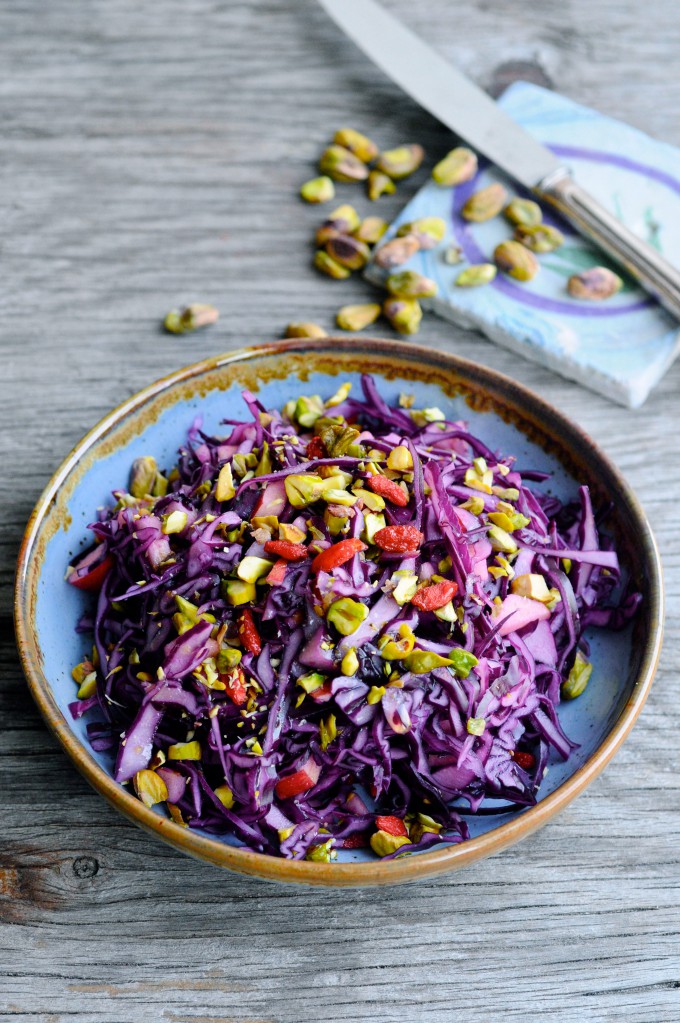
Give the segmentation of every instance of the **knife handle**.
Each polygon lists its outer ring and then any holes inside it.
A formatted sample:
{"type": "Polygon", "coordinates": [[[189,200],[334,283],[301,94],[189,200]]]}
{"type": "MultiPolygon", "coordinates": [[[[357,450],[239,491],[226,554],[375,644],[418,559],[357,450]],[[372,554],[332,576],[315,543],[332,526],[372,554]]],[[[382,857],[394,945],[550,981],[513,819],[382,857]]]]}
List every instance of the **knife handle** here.
{"type": "Polygon", "coordinates": [[[620,264],[680,322],[680,271],[663,258],[659,252],[637,236],[574,181],[566,170],[544,179],[535,190],[539,196],[547,200],[583,234],[591,238],[613,259],[620,264]]]}

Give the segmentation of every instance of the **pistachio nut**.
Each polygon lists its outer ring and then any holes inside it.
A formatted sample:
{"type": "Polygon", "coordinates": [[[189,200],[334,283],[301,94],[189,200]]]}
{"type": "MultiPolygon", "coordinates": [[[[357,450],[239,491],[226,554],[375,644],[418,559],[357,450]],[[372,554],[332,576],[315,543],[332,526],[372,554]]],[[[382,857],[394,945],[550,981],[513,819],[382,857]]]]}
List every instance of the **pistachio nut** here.
{"type": "Polygon", "coordinates": [[[152,456],[142,456],[134,460],[131,468],[129,482],[129,492],[134,498],[141,499],[152,494],[158,473],[158,469],[156,461],[152,456]]]}
{"type": "Polygon", "coordinates": [[[467,733],[471,735],[480,736],[484,733],[486,726],[486,721],[484,717],[477,718],[471,717],[467,719],[466,726],[467,733]]]}
{"type": "Polygon", "coordinates": [[[301,543],[305,540],[306,534],[303,530],[292,524],[286,523],[280,523],[278,527],[278,535],[280,540],[286,541],[297,544],[301,543]]]}
{"type": "Polygon", "coordinates": [[[328,399],[326,400],[325,404],[326,408],[331,408],[341,404],[345,401],[349,394],[352,386],[351,382],[347,381],[338,387],[337,391],[328,399]]]}
{"type": "Polygon", "coordinates": [[[315,425],[315,432],[320,438],[330,457],[339,457],[343,455],[348,455],[354,457],[362,457],[365,453],[365,447],[357,442],[361,432],[350,426],[345,426],[339,423],[319,420],[315,425]]]}
{"type": "Polygon", "coordinates": [[[246,555],[240,562],[237,567],[237,574],[239,579],[247,583],[253,584],[259,579],[267,575],[273,566],[273,562],[267,559],[252,555],[246,555]]]}
{"type": "Polygon", "coordinates": [[[383,245],[376,251],[374,258],[375,264],[384,269],[393,269],[406,263],[421,248],[417,238],[413,234],[398,238],[394,238],[383,245]]]}
{"type": "Polygon", "coordinates": [[[383,313],[396,331],[403,334],[414,334],[418,331],[422,317],[422,310],[418,301],[414,299],[404,299],[392,297],[383,302],[383,313]]]}
{"type": "Polygon", "coordinates": [[[371,201],[375,201],[382,195],[388,195],[396,192],[396,186],[391,177],[381,171],[375,169],[370,171],[367,182],[367,191],[368,197],[371,201]]]}
{"type": "Polygon", "coordinates": [[[418,144],[406,144],[380,153],[375,165],[376,169],[386,174],[394,180],[400,180],[414,173],[423,161],[425,153],[423,147],[418,144]]]}
{"type": "Polygon", "coordinates": [[[458,677],[467,678],[472,668],[478,664],[478,658],[472,653],[462,648],[455,648],[449,652],[449,658],[451,662],[451,669],[458,677]]]}
{"type": "Polygon", "coordinates": [[[466,220],[474,222],[483,222],[491,219],[499,213],[505,204],[507,193],[504,187],[499,183],[493,183],[470,196],[461,209],[461,216],[466,220]]]}
{"type": "Polygon", "coordinates": [[[353,634],[368,615],[368,608],[364,603],[345,597],[333,602],[328,609],[326,616],[328,623],[334,625],[338,632],[345,636],[353,634]]]}
{"type": "Polygon", "coordinates": [[[397,229],[397,238],[412,234],[418,241],[421,250],[428,250],[434,248],[443,241],[446,233],[446,223],[442,218],[433,216],[420,218],[403,224],[397,229]]]}
{"type": "Polygon", "coordinates": [[[407,670],[416,674],[423,674],[431,672],[434,668],[449,666],[453,663],[449,658],[443,657],[435,652],[422,650],[415,650],[405,658],[404,663],[407,670]]]}
{"type": "Polygon", "coordinates": [[[386,690],[384,686],[377,686],[373,685],[370,689],[366,697],[367,703],[370,705],[375,705],[381,702],[382,698],[385,694],[386,690]]]}
{"type": "Polygon", "coordinates": [[[326,719],[322,719],[319,726],[321,748],[325,751],[330,744],[337,736],[337,727],[335,715],[331,714],[326,719]]]}
{"type": "Polygon", "coordinates": [[[354,207],[349,204],[343,204],[330,213],[328,217],[318,229],[316,235],[317,244],[324,245],[332,237],[342,234],[351,234],[360,226],[361,219],[354,207]]]}
{"type": "Polygon", "coordinates": [[[357,270],[363,268],[370,257],[370,251],[365,243],[350,235],[339,235],[329,240],[325,246],[327,254],[338,264],[351,270],[357,270]]]}
{"type": "Polygon", "coordinates": [[[360,665],[358,657],[356,653],[356,649],[353,646],[344,656],[341,662],[341,670],[343,675],[348,676],[353,676],[358,670],[360,665]]]}
{"type": "Polygon", "coordinates": [[[333,859],[337,858],[337,852],[333,848],[333,839],[329,839],[321,844],[310,846],[305,855],[305,860],[315,862],[330,863],[333,859]]]}
{"type": "Polygon", "coordinates": [[[369,303],[367,304],[348,305],[342,307],[338,312],[336,316],[337,325],[343,330],[350,331],[359,331],[374,323],[381,313],[381,306],[376,303],[369,303]]]}
{"type": "Polygon", "coordinates": [[[379,151],[378,146],[369,138],[360,132],[350,128],[345,127],[337,130],[333,138],[333,142],[347,149],[354,154],[357,158],[365,163],[369,163],[375,159],[379,151]]]}
{"type": "Polygon", "coordinates": [[[515,239],[527,248],[536,253],[546,253],[551,252],[560,247],[564,241],[564,236],[557,228],[544,224],[519,226],[515,230],[515,239]]]}
{"type": "Polygon", "coordinates": [[[382,658],[389,661],[402,660],[406,658],[413,652],[415,644],[415,637],[409,626],[402,624],[399,630],[398,639],[388,634],[382,637],[378,642],[378,646],[382,658]]]}
{"type": "Polygon", "coordinates": [[[440,161],[436,164],[432,171],[432,178],[439,185],[443,187],[450,187],[458,185],[472,179],[477,172],[478,162],[476,155],[466,147],[457,147],[452,150],[440,161]]]}
{"type": "Polygon", "coordinates": [[[224,597],[231,606],[238,606],[250,603],[256,601],[256,588],[254,583],[249,582],[239,579],[230,579],[222,581],[221,588],[224,597]]]}
{"type": "Polygon", "coordinates": [[[520,281],[528,281],[533,279],[539,271],[539,265],[533,253],[518,241],[508,240],[497,245],[494,251],[494,259],[499,269],[508,275],[520,281]]]}
{"type": "Polygon", "coordinates": [[[236,492],[233,481],[232,469],[231,464],[227,462],[221,467],[218,477],[215,492],[215,499],[219,502],[230,500],[234,497],[236,492]]]}
{"type": "Polygon", "coordinates": [[[300,426],[310,429],[325,412],[323,401],[319,395],[312,395],[310,396],[300,396],[297,400],[295,405],[294,416],[300,426]]]}
{"type": "Polygon", "coordinates": [[[371,512],[364,513],[364,529],[362,533],[362,538],[369,544],[373,543],[377,532],[386,527],[387,523],[385,516],[381,513],[371,512]]]}
{"type": "Polygon", "coordinates": [[[214,788],[214,794],[227,809],[231,809],[234,804],[234,796],[232,790],[225,784],[214,788]]]}
{"type": "Polygon", "coordinates": [[[177,743],[169,746],[167,752],[168,760],[200,760],[202,755],[200,742],[193,740],[183,743],[177,743]]]}
{"type": "Polygon", "coordinates": [[[319,162],[319,168],[323,174],[339,182],[352,182],[365,180],[368,176],[368,169],[365,163],[359,159],[348,149],[342,145],[333,144],[324,151],[319,162]]]}
{"type": "Polygon", "coordinates": [[[319,338],[328,336],[324,328],[316,323],[303,321],[301,322],[292,322],[287,325],[284,336],[287,338],[319,338]]]}
{"type": "Polygon", "coordinates": [[[326,680],[326,676],[319,672],[311,672],[298,677],[296,684],[304,690],[304,692],[308,694],[313,692],[323,686],[326,680]]]}
{"type": "Polygon", "coordinates": [[[577,650],[574,663],[566,680],[562,683],[561,690],[561,695],[567,699],[575,699],[583,693],[588,683],[592,673],[593,665],[577,650]]]}
{"type": "Polygon", "coordinates": [[[219,311],[213,305],[196,303],[179,310],[173,310],[166,315],[164,322],[164,326],[167,331],[174,334],[183,334],[215,323],[219,317],[219,311]]]}
{"type": "Polygon", "coordinates": [[[459,246],[454,244],[447,247],[442,254],[443,261],[448,265],[456,265],[463,261],[463,249],[459,246]]]}
{"type": "Polygon", "coordinates": [[[302,199],[311,204],[317,204],[327,202],[334,198],[335,194],[335,187],[331,178],[325,175],[311,179],[301,186],[300,193],[302,199]]]}
{"type": "Polygon", "coordinates": [[[386,287],[389,293],[400,298],[423,298],[435,296],[438,290],[436,283],[432,280],[415,271],[407,270],[390,275],[386,281],[386,287]]]}
{"type": "Polygon", "coordinates": [[[567,288],[570,295],[575,298],[590,300],[602,300],[610,297],[617,293],[623,285],[622,279],[612,271],[604,267],[593,267],[593,268],[571,276],[568,281],[567,288]]]}
{"type": "Polygon", "coordinates": [[[463,270],[457,277],[454,284],[459,287],[475,287],[487,284],[494,280],[497,274],[497,267],[493,264],[486,263],[472,265],[463,270]]]}
{"type": "Polygon", "coordinates": [[[351,272],[347,267],[340,264],[326,252],[322,250],[318,250],[315,254],[313,262],[316,269],[334,279],[345,279],[349,277],[351,272]]]}
{"type": "Polygon", "coordinates": [[[388,454],[386,463],[388,468],[397,472],[410,472],[413,468],[413,459],[410,449],[402,443],[392,449],[388,454]]]}
{"type": "Polygon", "coordinates": [[[150,808],[155,804],[166,801],[169,794],[164,779],[157,774],[152,770],[144,769],[139,771],[134,775],[133,782],[136,794],[145,805],[150,808]]]}
{"type": "Polygon", "coordinates": [[[324,480],[316,474],[309,473],[304,475],[300,474],[292,474],[286,477],[284,484],[287,497],[293,508],[303,508],[320,498],[324,488],[324,480]]]}
{"type": "Polygon", "coordinates": [[[532,200],[528,199],[523,199],[515,197],[505,206],[503,212],[507,220],[516,227],[531,227],[541,224],[542,220],[542,210],[539,204],[532,200]]]}
{"type": "Polygon", "coordinates": [[[226,674],[239,665],[242,659],[242,652],[236,648],[228,647],[224,647],[219,652],[216,659],[216,667],[219,674],[226,674]]]}
{"type": "Polygon", "coordinates": [[[176,510],[162,517],[162,532],[166,535],[179,534],[185,529],[188,521],[188,515],[186,511],[176,510]]]}
{"type": "Polygon", "coordinates": [[[411,844],[411,840],[403,836],[395,836],[379,830],[372,835],[370,839],[370,845],[374,852],[380,857],[384,857],[398,851],[402,846],[411,844]]]}
{"type": "Polygon", "coordinates": [[[379,241],[388,229],[388,223],[382,218],[375,216],[370,216],[363,219],[359,225],[352,233],[354,237],[369,245],[374,245],[379,241]]]}

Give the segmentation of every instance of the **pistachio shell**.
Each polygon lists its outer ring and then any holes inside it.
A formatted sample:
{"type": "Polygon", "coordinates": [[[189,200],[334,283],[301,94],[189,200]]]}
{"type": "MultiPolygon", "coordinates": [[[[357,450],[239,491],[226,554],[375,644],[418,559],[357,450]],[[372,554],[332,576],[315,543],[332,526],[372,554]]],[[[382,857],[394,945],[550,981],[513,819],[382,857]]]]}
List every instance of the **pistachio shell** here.
{"type": "Polygon", "coordinates": [[[449,187],[458,185],[472,179],[477,172],[478,164],[476,155],[466,147],[457,147],[452,150],[440,161],[433,167],[432,177],[437,184],[443,187],[449,187]]]}
{"type": "Polygon", "coordinates": [[[421,164],[425,154],[423,147],[418,144],[406,144],[380,153],[375,165],[377,170],[381,171],[394,180],[400,180],[412,174],[421,164]]]}
{"type": "Polygon", "coordinates": [[[463,287],[474,287],[488,284],[496,277],[497,269],[494,264],[485,263],[481,264],[472,265],[463,270],[458,276],[455,281],[456,286],[463,287]]]}
{"type": "Polygon", "coordinates": [[[595,267],[569,277],[567,288],[570,295],[575,298],[590,300],[601,300],[611,297],[621,289],[623,281],[617,274],[605,267],[595,267]]]}
{"type": "Polygon", "coordinates": [[[301,187],[300,192],[302,199],[309,203],[314,204],[322,203],[333,199],[335,195],[335,188],[331,178],[325,175],[317,177],[306,182],[301,187]]]}
{"type": "Polygon", "coordinates": [[[514,198],[507,205],[503,211],[506,218],[509,222],[518,227],[531,227],[541,224],[542,218],[542,210],[538,203],[532,200],[526,199],[514,198]]]}
{"type": "Polygon", "coordinates": [[[394,238],[383,245],[376,251],[374,258],[376,264],[384,269],[391,269],[400,266],[408,261],[420,248],[417,238],[411,234],[400,238],[394,238]]]}
{"type": "Polygon", "coordinates": [[[435,296],[438,290],[436,283],[432,280],[414,271],[406,270],[391,275],[387,278],[386,287],[390,294],[400,298],[423,298],[435,296]]]}
{"type": "Polygon", "coordinates": [[[326,149],[322,155],[319,164],[321,172],[336,181],[343,182],[361,181],[367,179],[369,171],[366,164],[359,159],[348,149],[341,145],[333,144],[326,149]]]}
{"type": "Polygon", "coordinates": [[[520,243],[509,239],[497,245],[494,251],[494,260],[501,271],[520,281],[528,281],[533,279],[539,271],[539,265],[533,253],[520,243]]]}
{"type": "Polygon", "coordinates": [[[338,312],[336,316],[337,325],[343,330],[350,331],[359,331],[375,322],[381,313],[381,306],[378,304],[371,303],[369,304],[348,305],[342,307],[338,312]]]}
{"type": "Polygon", "coordinates": [[[324,328],[313,322],[294,322],[288,324],[285,330],[285,337],[288,338],[319,338],[328,336],[324,328]]]}
{"type": "Polygon", "coordinates": [[[517,227],[515,231],[515,239],[531,251],[538,253],[547,253],[553,251],[562,245],[564,241],[564,236],[557,228],[543,224],[517,227]]]}
{"type": "Polygon", "coordinates": [[[365,135],[351,128],[340,128],[335,134],[333,142],[347,149],[363,162],[368,163],[375,159],[379,152],[378,147],[372,140],[365,135]]]}
{"type": "Polygon", "coordinates": [[[318,250],[315,254],[314,259],[314,266],[321,272],[335,279],[345,279],[349,277],[351,272],[347,267],[340,264],[326,252],[322,250],[318,250]]]}
{"type": "Polygon", "coordinates": [[[394,194],[396,191],[396,186],[393,181],[388,175],[381,171],[375,169],[370,171],[367,182],[367,191],[368,197],[371,201],[375,201],[382,195],[394,194]]]}
{"type": "Polygon", "coordinates": [[[403,334],[414,334],[418,331],[422,317],[422,310],[418,301],[414,299],[406,299],[393,297],[386,300],[383,305],[383,313],[395,330],[403,334]]]}
{"type": "Polygon", "coordinates": [[[470,196],[461,210],[461,216],[468,221],[483,222],[493,218],[501,211],[506,200],[507,194],[505,188],[499,183],[494,183],[470,196]]]}
{"type": "Polygon", "coordinates": [[[326,245],[326,252],[337,263],[351,270],[361,269],[367,262],[370,257],[370,251],[365,243],[350,235],[340,235],[329,240],[326,245]]]}

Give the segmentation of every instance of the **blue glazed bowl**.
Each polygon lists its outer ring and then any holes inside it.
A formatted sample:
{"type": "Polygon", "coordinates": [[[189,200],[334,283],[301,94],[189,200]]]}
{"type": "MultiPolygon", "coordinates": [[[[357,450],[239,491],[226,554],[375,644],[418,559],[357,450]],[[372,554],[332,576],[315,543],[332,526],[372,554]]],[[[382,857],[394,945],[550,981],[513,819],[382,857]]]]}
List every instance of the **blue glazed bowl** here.
{"type": "Polygon", "coordinates": [[[630,489],[596,446],[558,412],[506,377],[455,357],[401,342],[348,338],[288,341],[239,351],[194,365],[148,387],[102,420],[71,453],[45,489],[28,524],[18,563],[15,610],[19,648],[30,689],[45,719],[79,769],[100,793],[129,818],[185,852],[240,872],[277,880],[329,885],[385,884],[425,877],[459,867],[510,845],[538,828],[583,790],[606,765],[630,730],[648,694],[659,655],[663,620],[661,569],[657,549],[646,518],[630,489]],[[361,372],[373,373],[385,398],[393,403],[404,390],[414,394],[417,407],[440,405],[450,418],[464,418],[490,448],[517,455],[520,465],[551,472],[551,481],[542,485],[564,499],[575,496],[578,484],[589,483],[596,503],[613,502],[611,526],[626,567],[645,599],[633,626],[619,633],[593,630],[590,635],[596,683],[589,686],[582,697],[559,708],[565,732],[581,745],[566,764],[555,759],[541,787],[538,805],[528,809],[468,818],[472,837],[463,843],[383,862],[362,850],[341,852],[339,861],[331,864],[287,860],[246,850],[230,839],[184,828],[170,821],[159,808],[147,809],[133,794],[113,781],[113,758],[91,751],[83,719],[73,722],[67,706],[75,697],[70,668],[82,658],[83,640],[72,629],[90,598],[64,582],[65,568],[89,542],[86,528],[98,507],[108,501],[112,490],[126,480],[133,459],[151,453],[161,465],[170,465],[197,416],[208,433],[219,433],[221,419],[240,417],[247,411],[239,393],[246,387],[256,392],[266,407],[280,406],[301,391],[331,395],[341,379],[352,381],[356,392],[361,372]]]}

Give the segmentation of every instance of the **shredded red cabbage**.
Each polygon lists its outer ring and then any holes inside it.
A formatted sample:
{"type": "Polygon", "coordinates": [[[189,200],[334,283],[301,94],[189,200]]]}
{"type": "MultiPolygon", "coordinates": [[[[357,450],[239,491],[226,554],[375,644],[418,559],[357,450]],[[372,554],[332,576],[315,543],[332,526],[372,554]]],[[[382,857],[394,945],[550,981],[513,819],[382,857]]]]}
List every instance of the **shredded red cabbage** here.
{"type": "Polygon", "coordinates": [[[178,824],[234,835],[256,852],[327,861],[340,849],[368,846],[384,858],[467,838],[468,813],[534,804],[551,749],[566,760],[575,746],[562,731],[557,710],[561,696],[579,696],[591,676],[585,627],[623,628],[641,600],[624,584],[611,539],[599,533],[587,486],[570,505],[527,484],[546,475],[516,470],[512,456],[501,456],[437,409],[390,408],[369,376],[363,378],[364,401],[350,398],[347,384],[325,403],[316,395],[291,401],[282,412],[267,410],[247,391],[248,422],[228,420],[228,437],[208,437],[195,422],[174,468],[164,476],[151,456],[134,462],[129,485],[90,527],[97,541],[67,576],[72,585],[98,593],[95,607],[78,625],[94,634],[93,655],[74,669],[79,699],[70,706],[75,717],[97,711],[87,730],[94,749],[116,754],[115,777],[150,806],[162,802],[178,824]]]}

